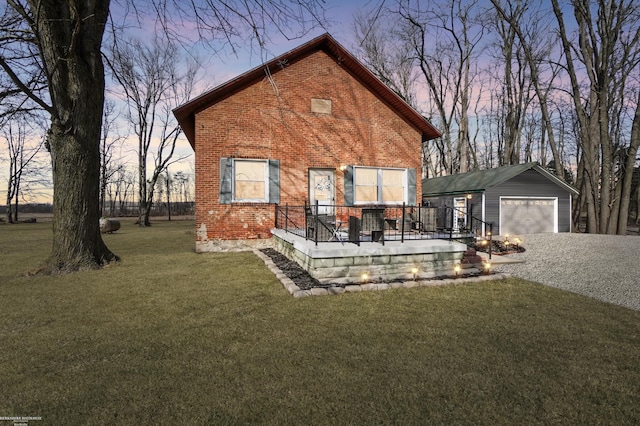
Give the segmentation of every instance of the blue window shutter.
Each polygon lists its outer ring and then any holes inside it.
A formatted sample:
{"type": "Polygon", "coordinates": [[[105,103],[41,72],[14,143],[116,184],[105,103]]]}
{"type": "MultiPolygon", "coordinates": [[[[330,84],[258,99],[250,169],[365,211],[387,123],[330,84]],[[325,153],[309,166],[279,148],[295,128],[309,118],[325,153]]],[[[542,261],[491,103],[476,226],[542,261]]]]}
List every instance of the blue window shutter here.
{"type": "Polygon", "coordinates": [[[353,166],[347,166],[344,172],[344,198],[345,198],[344,202],[346,206],[354,206],[354,170],[353,166]]]}
{"type": "Polygon", "coordinates": [[[408,168],[407,171],[407,176],[408,196],[408,200],[407,204],[411,206],[416,206],[416,190],[417,192],[416,169],[414,168],[408,168]]]}
{"type": "Polygon", "coordinates": [[[220,157],[220,187],[219,200],[220,204],[230,204],[232,201],[232,189],[233,167],[233,160],[230,158],[220,157]]]}
{"type": "Polygon", "coordinates": [[[269,203],[276,204],[280,204],[280,169],[279,160],[269,160],[269,203]]]}

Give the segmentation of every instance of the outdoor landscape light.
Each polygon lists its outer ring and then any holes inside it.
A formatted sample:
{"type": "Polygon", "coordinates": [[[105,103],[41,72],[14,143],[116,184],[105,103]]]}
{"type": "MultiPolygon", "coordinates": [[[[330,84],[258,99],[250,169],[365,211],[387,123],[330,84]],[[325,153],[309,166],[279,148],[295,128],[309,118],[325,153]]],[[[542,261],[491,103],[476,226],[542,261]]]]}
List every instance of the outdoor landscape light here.
{"type": "Polygon", "coordinates": [[[367,272],[366,274],[366,272],[361,275],[362,282],[365,283],[367,282],[369,277],[367,272]]]}
{"type": "Polygon", "coordinates": [[[418,272],[418,268],[417,267],[413,267],[411,271],[413,275],[413,279],[415,280],[418,272]]]}
{"type": "Polygon", "coordinates": [[[459,276],[461,271],[461,267],[460,264],[456,264],[454,267],[454,271],[457,278],[459,276]]]}
{"type": "Polygon", "coordinates": [[[491,269],[491,263],[487,261],[487,262],[483,263],[485,264],[483,265],[485,274],[489,274],[491,269]]]}

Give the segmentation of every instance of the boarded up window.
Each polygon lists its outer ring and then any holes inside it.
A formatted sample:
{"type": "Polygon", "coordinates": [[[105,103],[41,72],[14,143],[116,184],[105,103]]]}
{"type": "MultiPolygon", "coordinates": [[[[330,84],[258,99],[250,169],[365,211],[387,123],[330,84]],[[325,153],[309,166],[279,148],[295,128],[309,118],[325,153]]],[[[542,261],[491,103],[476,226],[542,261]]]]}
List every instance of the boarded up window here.
{"type": "Polygon", "coordinates": [[[382,169],[382,201],[385,203],[402,203],[404,200],[404,170],[400,170],[382,169]]]}
{"type": "Polygon", "coordinates": [[[267,184],[266,161],[260,160],[237,160],[233,163],[235,167],[234,172],[234,200],[245,200],[266,201],[267,196],[266,192],[267,184]]]}
{"type": "Polygon", "coordinates": [[[375,203],[378,199],[378,169],[366,168],[356,168],[355,186],[356,190],[355,197],[356,202],[361,203],[375,203]]]}
{"type": "Polygon", "coordinates": [[[365,204],[368,203],[373,204],[386,203],[390,204],[406,202],[406,169],[384,169],[360,167],[356,167],[354,182],[355,190],[355,203],[365,204]]]}
{"type": "Polygon", "coordinates": [[[311,112],[323,114],[331,114],[332,105],[332,101],[327,99],[311,98],[311,112]]]}

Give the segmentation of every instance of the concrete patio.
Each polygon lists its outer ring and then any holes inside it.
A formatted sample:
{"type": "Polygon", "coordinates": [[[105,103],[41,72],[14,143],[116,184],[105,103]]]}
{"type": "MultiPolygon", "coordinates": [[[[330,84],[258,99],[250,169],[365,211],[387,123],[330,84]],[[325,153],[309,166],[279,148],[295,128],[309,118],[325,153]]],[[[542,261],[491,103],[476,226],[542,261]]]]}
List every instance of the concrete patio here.
{"type": "Polygon", "coordinates": [[[459,242],[434,239],[425,240],[385,241],[384,245],[378,242],[362,242],[358,245],[346,242],[320,242],[316,243],[292,233],[288,233],[281,229],[272,229],[274,248],[301,266],[313,277],[322,283],[349,284],[364,284],[368,282],[380,282],[400,279],[407,280],[424,279],[453,274],[454,266],[460,263],[467,247],[459,242]]]}

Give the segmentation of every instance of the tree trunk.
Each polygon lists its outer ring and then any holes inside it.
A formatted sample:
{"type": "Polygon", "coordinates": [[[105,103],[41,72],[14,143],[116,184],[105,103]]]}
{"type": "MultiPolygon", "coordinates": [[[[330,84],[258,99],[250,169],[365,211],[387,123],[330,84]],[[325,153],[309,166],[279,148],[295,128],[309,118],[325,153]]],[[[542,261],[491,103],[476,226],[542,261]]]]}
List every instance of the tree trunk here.
{"type": "Polygon", "coordinates": [[[167,168],[166,175],[166,179],[165,184],[166,182],[167,199],[167,203],[168,221],[171,221],[171,210],[170,189],[170,183],[171,183],[169,175],[169,171],[167,168]]]}
{"type": "Polygon", "coordinates": [[[638,225],[640,224],[640,186],[639,184],[636,188],[636,217],[635,224],[638,225]]]}
{"type": "Polygon", "coordinates": [[[50,94],[52,99],[51,116],[51,126],[47,135],[52,159],[53,181],[53,248],[47,263],[47,271],[57,273],[97,267],[118,259],[104,244],[99,229],[99,177],[100,165],[99,146],[104,97],[104,72],[100,47],[109,8],[109,0],[99,0],[95,2],[71,1],[63,4],[51,1],[29,0],[31,9],[38,12],[35,16],[45,66],[48,72],[50,94]]]}
{"type": "Polygon", "coordinates": [[[8,180],[7,185],[8,185],[7,189],[6,202],[6,215],[8,223],[13,223],[12,208],[12,204],[13,198],[12,194],[13,186],[13,167],[11,167],[11,171],[8,180]]]}
{"type": "Polygon", "coordinates": [[[6,205],[7,209],[6,214],[8,224],[9,223],[13,223],[12,207],[11,200],[9,200],[6,205]]]}
{"type": "MultiPolygon", "coordinates": [[[[626,235],[629,213],[629,209],[631,194],[633,175],[638,150],[640,147],[640,94],[639,92],[632,128],[630,145],[627,151],[624,167],[624,174],[622,178],[623,182],[620,208],[619,212],[617,233],[621,235],[626,235]]],[[[636,223],[638,223],[640,216],[640,211],[636,210],[636,223]]],[[[638,186],[638,195],[640,195],[640,183],[638,186]]],[[[637,206],[640,210],[640,199],[637,206]]]]}
{"type": "Polygon", "coordinates": [[[146,204],[146,209],[145,207],[143,217],[144,225],[145,226],[150,226],[150,215],[153,203],[152,200],[148,200],[146,204]]]}
{"type": "Polygon", "coordinates": [[[106,169],[103,167],[101,167],[100,186],[100,203],[99,201],[100,209],[100,217],[104,216],[105,205],[106,195],[106,188],[107,184],[106,173],[106,169]]]}
{"type": "Polygon", "coordinates": [[[612,198],[610,204],[610,208],[608,225],[606,231],[607,234],[616,234],[618,230],[619,224],[618,220],[620,216],[621,200],[622,191],[624,184],[624,176],[622,173],[615,181],[614,187],[612,190],[612,198]]]}

